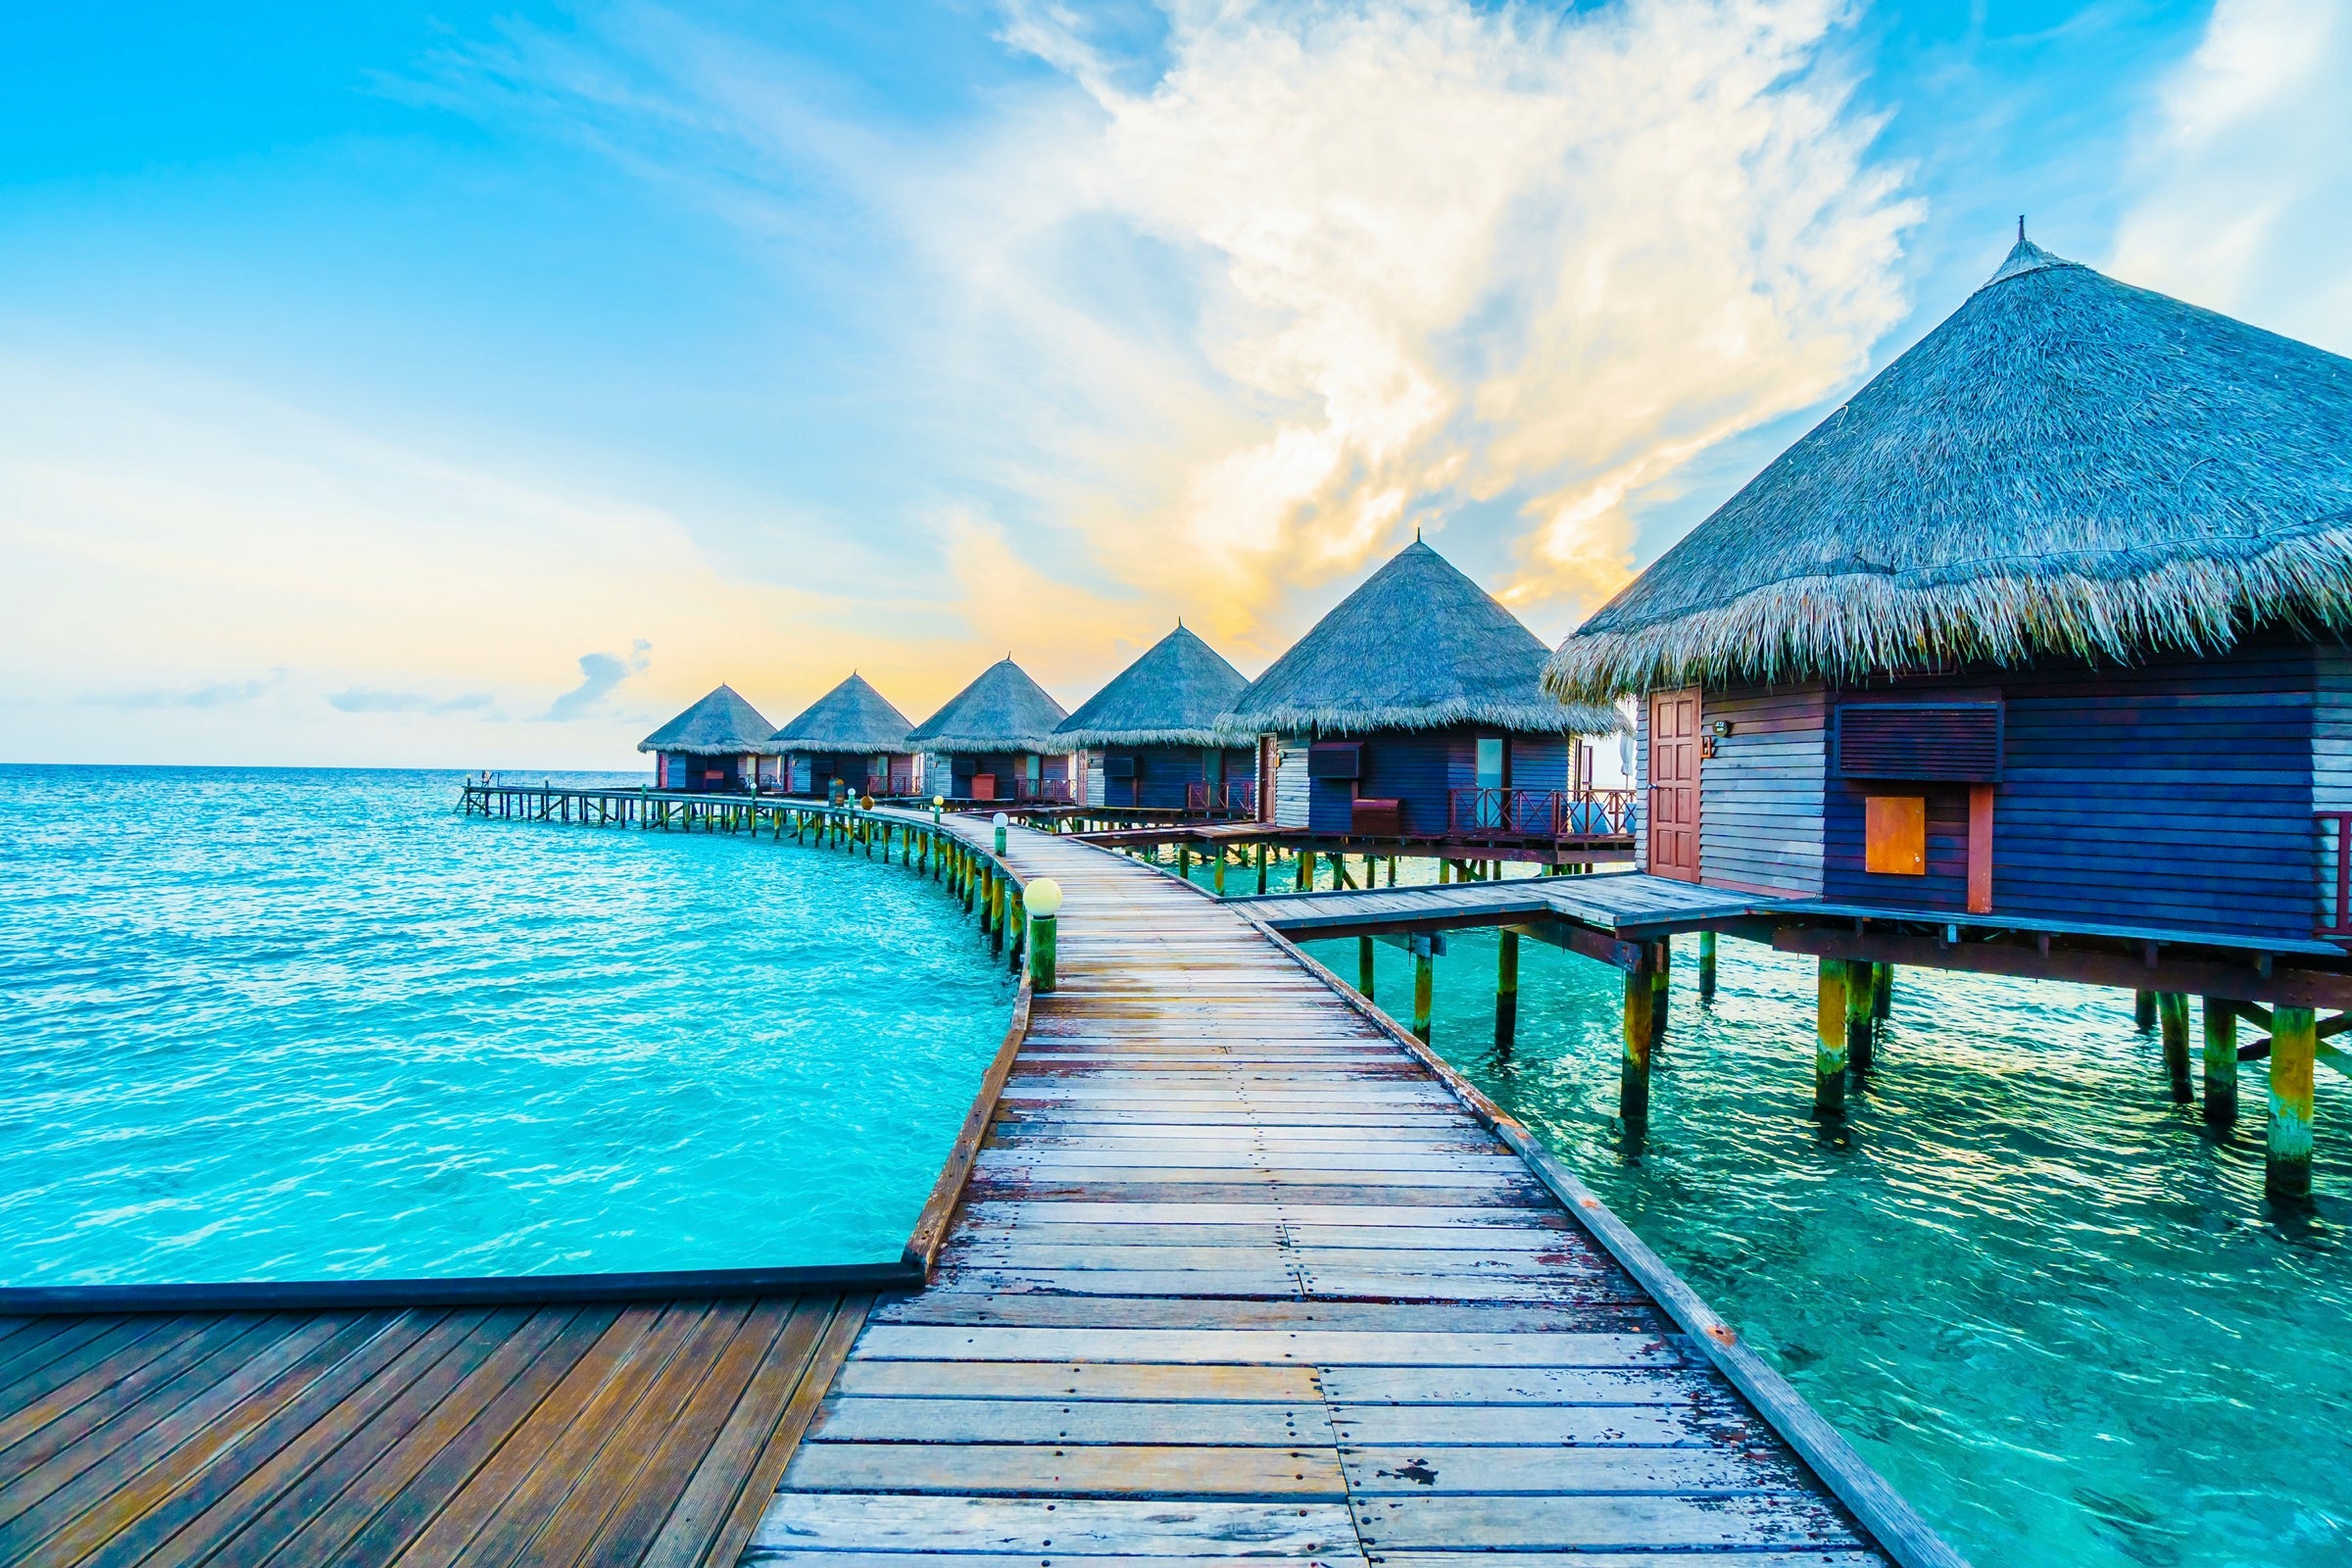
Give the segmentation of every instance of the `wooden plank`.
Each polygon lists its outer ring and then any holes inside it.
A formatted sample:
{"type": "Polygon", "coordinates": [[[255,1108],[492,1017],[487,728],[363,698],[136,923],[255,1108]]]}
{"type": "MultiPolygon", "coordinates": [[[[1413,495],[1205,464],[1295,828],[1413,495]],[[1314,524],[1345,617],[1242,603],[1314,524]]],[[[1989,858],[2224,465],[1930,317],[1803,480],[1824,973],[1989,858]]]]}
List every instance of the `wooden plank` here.
{"type": "MultiPolygon", "coordinates": [[[[866,1320],[873,1298],[857,1295],[838,1299],[808,1360],[742,1486],[724,1524],[701,1560],[716,1568],[730,1568],[750,1545],[804,1434],[812,1421],[828,1386],[841,1369],[866,1320]]],[[[658,1550],[643,1568],[686,1568],[694,1560],[680,1552],[665,1560],[658,1550]]]]}
{"type": "Polygon", "coordinates": [[[1621,1448],[1532,1446],[1448,1447],[1418,1443],[1406,1447],[1349,1446],[1343,1451],[1344,1472],[1351,1494],[1359,1498],[1454,1494],[1502,1495],[1571,1495],[1620,1493],[1696,1494],[1798,1494],[1808,1479],[1789,1457],[1763,1459],[1751,1451],[1703,1446],[1621,1448]]]}
{"type": "Polygon", "coordinates": [[[1343,1499],[1348,1491],[1337,1457],[1329,1449],[1148,1446],[1067,1447],[990,1444],[970,1446],[927,1443],[811,1444],[801,1448],[786,1483],[800,1493],[871,1492],[963,1495],[998,1494],[1048,1494],[1055,1497],[1282,1498],[1343,1499]]]}
{"type": "Polygon", "coordinates": [[[1314,1368],[1295,1366],[1244,1366],[1159,1365],[1090,1362],[1048,1363],[886,1361],[859,1357],[849,1361],[832,1383],[836,1395],[926,1397],[944,1396],[979,1400],[1070,1399],[1152,1400],[1163,1406],[1200,1401],[1233,1401],[1285,1404],[1320,1401],[1322,1382],[1314,1368]]]}
{"type": "Polygon", "coordinates": [[[1251,1403],[1230,1401],[1077,1400],[836,1396],[828,1400],[803,1447],[829,1443],[999,1443],[1063,1446],[1088,1444],[1292,1447],[1303,1443],[1332,1443],[1333,1425],[1322,1402],[1251,1403]]]}
{"type": "Polygon", "coordinates": [[[1398,1549],[1562,1549],[1734,1550],[1813,1545],[1850,1548],[1861,1544],[1835,1509],[1812,1496],[1791,1494],[1681,1496],[1586,1494],[1569,1496],[1425,1495],[1369,1497],[1353,1504],[1363,1547],[1378,1556],[1398,1549]]]}
{"type": "Polygon", "coordinates": [[[1724,1420],[1720,1412],[1686,1411],[1663,1405],[1339,1405],[1331,1406],[1331,1421],[1343,1445],[1381,1446],[1405,1446],[1548,1445],[1570,1446],[1710,1446],[1727,1441],[1749,1445],[1767,1436],[1751,1424],[1724,1420]]]}
{"type": "Polygon", "coordinates": [[[877,1322],[868,1328],[858,1351],[862,1356],[932,1361],[1076,1360],[1171,1363],[1300,1364],[1322,1366],[1676,1366],[1689,1364],[1690,1355],[1661,1336],[1618,1333],[1512,1333],[1116,1329],[953,1327],[877,1322]]]}
{"type": "Polygon", "coordinates": [[[1019,1551],[1067,1557],[1121,1556],[1312,1556],[1333,1552],[1348,1563],[1360,1563],[1352,1518],[1345,1504],[1320,1502],[1068,1500],[971,1498],[787,1492],[777,1495],[755,1536],[754,1552],[786,1546],[800,1550],[1019,1551]]]}
{"type": "Polygon", "coordinates": [[[930,1295],[890,1304],[875,1313],[878,1324],[1093,1330],[1288,1330],[1318,1327],[1356,1332],[1509,1333],[1540,1335],[1576,1332],[1653,1333],[1664,1326],[1651,1306],[1552,1302],[1414,1301],[1409,1303],[1350,1300],[1192,1298],[1186,1298],[1039,1295],[991,1297],[983,1293],[930,1295]]]}
{"type": "Polygon", "coordinates": [[[1727,1383],[1712,1368],[1620,1370],[1593,1368],[1399,1367],[1334,1367],[1322,1368],[1319,1383],[1332,1401],[1361,1408],[1381,1404],[1592,1405],[1660,1404],[1684,1406],[1699,1412],[1736,1411],[1740,1404],[1727,1383]]]}

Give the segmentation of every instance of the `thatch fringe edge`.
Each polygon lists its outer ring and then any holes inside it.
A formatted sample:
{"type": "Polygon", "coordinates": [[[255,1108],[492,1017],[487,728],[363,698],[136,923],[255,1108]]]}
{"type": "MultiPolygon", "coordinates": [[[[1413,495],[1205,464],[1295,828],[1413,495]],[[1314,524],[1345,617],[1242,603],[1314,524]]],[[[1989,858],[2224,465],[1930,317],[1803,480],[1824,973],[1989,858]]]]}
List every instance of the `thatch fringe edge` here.
{"type": "MultiPolygon", "coordinates": [[[[1215,729],[1191,728],[1187,729],[1100,729],[1056,730],[1054,740],[1060,749],[1071,750],[1112,747],[1196,746],[1203,748],[1225,747],[1237,744],[1230,734],[1215,729]]],[[[1247,745],[1253,736],[1245,736],[1238,744],[1247,745]]]]}
{"type": "Polygon", "coordinates": [[[1058,755],[1076,751],[1077,747],[1063,738],[1050,735],[1029,735],[976,739],[948,737],[936,738],[909,736],[903,749],[908,752],[950,756],[1017,753],[1033,753],[1043,755],[1058,755]]]}
{"type": "Polygon", "coordinates": [[[2339,516],[2286,540],[2207,541],[2194,554],[2156,560],[2130,577],[2095,574],[2091,563],[2115,565],[2114,554],[2039,559],[2032,571],[1999,568],[1960,581],[1909,583],[1892,574],[1796,577],[1753,591],[1727,605],[1631,631],[1571,635],[1546,663],[1544,687],[1564,702],[1595,702],[1686,685],[1764,685],[1808,678],[1858,679],[1892,671],[1981,662],[2011,664],[2048,656],[2125,662],[2154,650],[2219,653],[2254,625],[2281,625],[2311,633],[2352,626],[2352,529],[2339,516]]]}
{"type": "Polygon", "coordinates": [[[1466,725],[1482,725],[1519,733],[1606,734],[1625,729],[1624,716],[1613,708],[1575,702],[1556,704],[1494,704],[1456,700],[1432,706],[1365,707],[1353,705],[1301,708],[1286,705],[1225,716],[1219,726],[1230,736],[1250,737],[1258,734],[1358,734],[1371,731],[1431,729],[1466,725]]]}

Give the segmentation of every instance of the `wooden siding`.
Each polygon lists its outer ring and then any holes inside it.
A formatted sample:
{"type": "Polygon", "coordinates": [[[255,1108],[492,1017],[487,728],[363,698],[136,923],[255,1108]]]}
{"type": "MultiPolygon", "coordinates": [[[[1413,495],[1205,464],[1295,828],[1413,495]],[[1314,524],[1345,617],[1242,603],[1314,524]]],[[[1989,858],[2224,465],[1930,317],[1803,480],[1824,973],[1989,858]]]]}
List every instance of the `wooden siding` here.
{"type": "Polygon", "coordinates": [[[1284,739],[1280,744],[1277,767],[1274,821],[1280,826],[1307,826],[1309,821],[1310,782],[1308,774],[1308,742],[1303,738],[1284,739]]]}
{"type": "MultiPolygon", "coordinates": [[[[1733,730],[1700,764],[1700,879],[1702,884],[1798,897],[1819,896],[1824,888],[1824,796],[1827,698],[1821,685],[1761,690],[1701,691],[1701,726],[1727,719],[1733,730]]],[[[1647,776],[1647,704],[1642,705],[1642,778],[1647,776]]],[[[1646,823],[1640,852],[1646,864],[1646,823]]]]}
{"type": "MultiPolygon", "coordinates": [[[[1098,764],[1088,773],[1107,794],[1093,799],[1103,806],[1129,806],[1147,808],[1183,809],[1188,805],[1187,787],[1203,782],[1209,750],[1201,747],[1106,747],[1103,757],[1134,757],[1139,777],[1134,780],[1108,778],[1098,764]]],[[[1248,782],[1254,776],[1254,748],[1226,749],[1222,755],[1223,782],[1248,782]]]]}
{"type": "MultiPolygon", "coordinates": [[[[1636,704],[1635,742],[1635,770],[1629,782],[1634,796],[1634,816],[1631,825],[1634,841],[1634,868],[1646,875],[1648,867],[1649,802],[1647,789],[1649,743],[1648,702],[1645,698],[1636,704]]],[[[1704,835],[1706,823],[1704,795],[1705,773],[1702,763],[1701,845],[1701,879],[1703,884],[1708,861],[1704,835]]],[[[1702,711],[1709,695],[1702,690],[1702,711]]]]}
{"type": "Polygon", "coordinates": [[[2314,811],[2352,811],[2352,650],[2339,643],[2320,645],[2316,650],[2314,728],[2312,764],[2314,811]]]}
{"type": "Polygon", "coordinates": [[[867,1298],[817,1298],[412,1309],[0,1318],[0,1561],[57,1566],[87,1563],[614,1564],[732,1565],[867,1308],[867,1298]]]}
{"type": "MultiPolygon", "coordinates": [[[[1313,780],[1307,825],[1319,833],[1345,833],[1348,829],[1353,797],[1401,801],[1403,828],[1408,835],[1438,836],[1447,831],[1449,791],[1477,787],[1476,740],[1482,735],[1496,736],[1498,730],[1466,726],[1435,730],[1375,732],[1329,738],[1355,741],[1362,745],[1361,776],[1352,791],[1347,781],[1313,780]]],[[[1515,789],[1549,790],[1565,788],[1570,745],[1566,737],[1510,735],[1510,780],[1515,789]]]]}

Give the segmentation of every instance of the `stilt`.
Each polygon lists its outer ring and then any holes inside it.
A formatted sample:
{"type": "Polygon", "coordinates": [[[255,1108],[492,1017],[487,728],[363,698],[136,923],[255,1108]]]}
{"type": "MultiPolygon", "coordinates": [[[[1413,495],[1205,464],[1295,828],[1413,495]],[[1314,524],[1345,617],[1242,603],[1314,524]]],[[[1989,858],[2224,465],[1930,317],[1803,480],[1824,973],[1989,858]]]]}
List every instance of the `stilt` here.
{"type": "Polygon", "coordinates": [[[1225,881],[1227,868],[1228,855],[1224,847],[1220,845],[1216,852],[1213,870],[1213,891],[1220,900],[1225,896],[1225,881]]]}
{"type": "Polygon", "coordinates": [[[1699,934],[1698,963],[1696,979],[1697,995],[1702,1002],[1712,1001],[1716,986],[1717,947],[1717,932],[1704,931],[1699,934]]]}
{"type": "Polygon", "coordinates": [[[2144,990],[2134,991],[2134,1025],[2141,1033],[2152,1031],[2156,1026],[2156,1006],[2155,992],[2144,990]]]}
{"type": "Polygon", "coordinates": [[[1656,956],[1653,974],[1653,1005],[1651,1030],[1653,1045],[1667,1036],[1669,1020],[1672,951],[1670,939],[1662,938],[1655,943],[1656,956]]]}
{"type": "Polygon", "coordinates": [[[2203,1000],[2203,1038],[2204,1118],[2208,1124],[2225,1130],[2234,1125],[2238,1109],[2236,1026],[2237,1014],[2231,1001],[2208,997],[2203,1000]]]}
{"type": "Polygon", "coordinates": [[[1190,882],[1192,856],[1188,845],[1179,845],[1177,851],[1177,859],[1179,878],[1190,882]]]}
{"type": "Polygon", "coordinates": [[[2190,1072],[2188,1035],[2188,997],[2182,993],[2165,992],[2156,996],[2164,1060],[2173,1101],[2177,1103],[2189,1103],[2194,1098],[2190,1072]]]}
{"type": "Polygon", "coordinates": [[[1267,865],[1268,854],[1267,845],[1261,841],[1255,847],[1255,875],[1257,895],[1264,896],[1268,891],[1267,865]]]}
{"type": "Polygon", "coordinates": [[[1871,1004],[1871,1013],[1874,1023],[1883,1024],[1890,1019],[1893,974],[1894,966],[1891,962],[1873,964],[1873,980],[1871,1004]]]}
{"type": "Polygon", "coordinates": [[[992,875],[989,916],[987,923],[992,956],[1002,956],[1005,945],[1005,927],[1008,908],[1009,878],[1001,874],[992,875]]]}
{"type": "Polygon", "coordinates": [[[1517,932],[1505,929],[1499,933],[1495,1010],[1495,1045],[1498,1052],[1508,1052],[1515,1044],[1520,937],[1517,932]]]}
{"type": "Polygon", "coordinates": [[[1846,963],[1848,992],[1845,1010],[1848,1068],[1857,1073],[1867,1073],[1875,1064],[1875,1024],[1873,1002],[1878,964],[1851,959],[1846,963]]]}
{"type": "Polygon", "coordinates": [[[1816,1089],[1815,1115],[1832,1119],[1843,1114],[1848,1064],[1846,1019],[1849,986],[1844,959],[1820,958],[1817,991],[1816,1089]]]}
{"type": "Polygon", "coordinates": [[[1315,885],[1316,851],[1306,850],[1298,853],[1297,863],[1296,889],[1299,891],[1311,891],[1315,885]]]}
{"type": "Polygon", "coordinates": [[[1413,1033],[1426,1045],[1431,1040],[1434,992],[1434,942],[1430,936],[1417,936],[1411,940],[1415,966],[1414,973],[1413,1033]]]}
{"type": "Polygon", "coordinates": [[[1359,967],[1358,990],[1366,1000],[1373,1000],[1375,993],[1375,943],[1371,936],[1362,936],[1357,939],[1359,967]]]}
{"type": "Polygon", "coordinates": [[[1441,858],[1439,861],[1437,882],[1441,886],[1449,885],[1450,869],[1450,861],[1441,858]]]}
{"type": "Polygon", "coordinates": [[[1620,1116],[1631,1148],[1637,1150],[1645,1130],[1649,1102],[1649,1083],[1653,1040],[1652,1009],[1654,997],[1652,946],[1643,943],[1635,965],[1625,973],[1620,1094],[1620,1116]]]}
{"type": "Polygon", "coordinates": [[[2276,1199],[2299,1200],[2310,1196],[2314,1136],[2314,1079],[2317,1042],[2316,1015],[2312,1008],[2278,1006],[2273,1010],[2272,1047],[2269,1059],[2269,1109],[2265,1185],[2266,1195],[2276,1199]]]}

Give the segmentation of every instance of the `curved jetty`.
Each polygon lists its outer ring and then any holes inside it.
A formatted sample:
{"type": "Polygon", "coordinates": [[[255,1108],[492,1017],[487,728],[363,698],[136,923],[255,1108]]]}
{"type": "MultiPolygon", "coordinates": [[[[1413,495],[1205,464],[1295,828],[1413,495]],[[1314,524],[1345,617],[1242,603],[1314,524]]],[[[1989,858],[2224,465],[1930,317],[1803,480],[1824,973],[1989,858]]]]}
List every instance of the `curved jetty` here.
{"type": "MultiPolygon", "coordinates": [[[[1719,1554],[1754,1568],[1959,1561],[1809,1408],[1522,1130],[1255,916],[1116,854],[1015,828],[1003,860],[1022,882],[1049,874],[1063,886],[1057,989],[1038,995],[930,1287],[876,1305],[791,1463],[746,1561],[826,1568],[860,1553],[959,1552],[998,1562],[1281,1554],[1327,1562],[1434,1564],[1476,1551],[1719,1554]]],[[[976,844],[987,830],[969,817],[950,824],[976,844]]]]}

